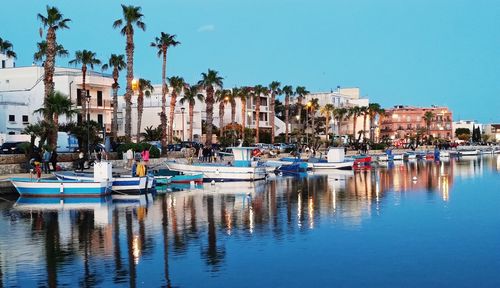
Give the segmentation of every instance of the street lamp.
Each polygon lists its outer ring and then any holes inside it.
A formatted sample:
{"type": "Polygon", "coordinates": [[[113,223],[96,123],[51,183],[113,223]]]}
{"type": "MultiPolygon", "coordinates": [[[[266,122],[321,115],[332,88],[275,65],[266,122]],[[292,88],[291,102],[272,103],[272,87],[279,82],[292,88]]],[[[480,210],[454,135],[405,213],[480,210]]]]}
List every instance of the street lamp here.
{"type": "Polygon", "coordinates": [[[312,105],[312,102],[310,101],[308,101],[306,105],[307,106],[306,111],[306,141],[308,147],[309,145],[308,141],[309,129],[309,110],[312,105]]]}
{"type": "Polygon", "coordinates": [[[88,158],[90,159],[91,154],[90,153],[90,102],[91,98],[90,94],[86,91],[83,92],[86,94],[87,110],[87,148],[88,158]]]}
{"type": "Polygon", "coordinates": [[[183,107],[181,107],[182,117],[182,141],[185,141],[184,137],[185,131],[184,122],[185,124],[184,120],[184,116],[185,108],[183,107]]]}

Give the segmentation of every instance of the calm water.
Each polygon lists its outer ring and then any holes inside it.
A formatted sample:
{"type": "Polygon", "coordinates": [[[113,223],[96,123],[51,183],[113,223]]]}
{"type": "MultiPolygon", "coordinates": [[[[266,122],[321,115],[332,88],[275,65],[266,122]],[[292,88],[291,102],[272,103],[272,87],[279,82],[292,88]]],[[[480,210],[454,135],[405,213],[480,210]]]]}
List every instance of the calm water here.
{"type": "Polygon", "coordinates": [[[139,198],[124,199],[62,200],[19,199],[0,203],[0,286],[47,287],[103,286],[156,287],[162,286],[185,287],[472,287],[500,287],[500,157],[490,156],[438,163],[428,162],[401,163],[387,168],[374,168],[362,171],[303,175],[299,177],[280,177],[257,183],[227,183],[139,198]]]}

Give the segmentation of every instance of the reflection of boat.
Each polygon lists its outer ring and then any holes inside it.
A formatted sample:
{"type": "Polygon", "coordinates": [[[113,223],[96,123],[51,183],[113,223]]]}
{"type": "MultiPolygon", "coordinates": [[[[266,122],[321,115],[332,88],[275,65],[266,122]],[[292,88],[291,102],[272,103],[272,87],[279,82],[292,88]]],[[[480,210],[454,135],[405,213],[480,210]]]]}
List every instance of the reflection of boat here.
{"type": "Polygon", "coordinates": [[[85,198],[81,197],[77,198],[73,197],[74,198],[44,197],[26,197],[20,196],[17,200],[13,207],[18,210],[31,210],[29,211],[38,210],[91,210],[105,206],[106,208],[110,202],[111,198],[110,196],[100,197],[95,197],[85,198]]]}
{"type": "Polygon", "coordinates": [[[144,194],[137,195],[121,194],[113,194],[112,197],[112,203],[117,207],[141,206],[146,206],[151,200],[152,202],[152,197],[150,193],[146,193],[144,194]]]}
{"type": "Polygon", "coordinates": [[[181,174],[173,176],[170,179],[170,183],[183,184],[189,184],[192,182],[196,183],[197,184],[201,184],[203,181],[203,174],[199,173],[200,174],[181,174]]]}
{"type": "Polygon", "coordinates": [[[202,173],[204,182],[217,181],[253,181],[266,179],[265,178],[267,174],[266,167],[254,167],[251,162],[252,156],[251,154],[254,148],[248,147],[233,147],[232,149],[234,157],[234,162],[232,165],[228,165],[211,163],[185,164],[172,161],[166,162],[165,165],[171,170],[183,172],[185,173],[196,174],[202,173]]]}

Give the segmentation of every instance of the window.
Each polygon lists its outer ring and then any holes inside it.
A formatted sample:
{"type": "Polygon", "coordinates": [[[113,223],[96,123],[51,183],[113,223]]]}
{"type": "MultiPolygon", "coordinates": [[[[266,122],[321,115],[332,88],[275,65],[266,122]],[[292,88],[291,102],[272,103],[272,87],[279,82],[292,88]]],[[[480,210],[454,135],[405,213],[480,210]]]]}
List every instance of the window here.
{"type": "Polygon", "coordinates": [[[9,122],[15,122],[15,115],[9,115],[9,122]]]}
{"type": "Polygon", "coordinates": [[[97,106],[101,107],[102,105],[103,107],[102,92],[102,91],[97,91],[97,106]]]}
{"type": "Polygon", "coordinates": [[[29,122],[28,117],[28,115],[22,115],[22,119],[23,123],[28,123],[29,122]]]}
{"type": "MultiPolygon", "coordinates": [[[[77,89],[77,106],[82,106],[82,101],[83,101],[87,100],[85,98],[86,95],[82,95],[83,93],[82,94],[82,89],[77,89]]],[[[87,90],[87,95],[89,95],[89,90],[87,90]]]]}
{"type": "Polygon", "coordinates": [[[97,117],[97,121],[101,127],[102,125],[103,127],[103,116],[102,114],[98,114],[97,117]]]}

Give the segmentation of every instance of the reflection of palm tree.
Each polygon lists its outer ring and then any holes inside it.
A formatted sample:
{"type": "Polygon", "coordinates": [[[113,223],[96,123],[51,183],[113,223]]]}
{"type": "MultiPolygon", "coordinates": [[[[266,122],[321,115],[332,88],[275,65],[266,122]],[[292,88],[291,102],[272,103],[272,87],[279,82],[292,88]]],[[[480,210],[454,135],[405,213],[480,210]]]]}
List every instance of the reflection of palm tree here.
{"type": "Polygon", "coordinates": [[[119,215],[118,209],[114,209],[113,214],[113,226],[114,240],[113,238],[114,244],[114,250],[115,270],[115,274],[114,283],[119,283],[123,279],[127,272],[123,270],[121,259],[120,238],[119,215]]]}
{"type": "Polygon", "coordinates": [[[136,287],[136,271],[133,246],[133,242],[132,221],[132,211],[128,210],[126,212],[126,231],[127,239],[128,251],[129,271],[129,275],[130,287],[136,287]]]}
{"type": "Polygon", "coordinates": [[[214,211],[214,201],[213,196],[207,196],[207,210],[208,232],[208,246],[206,251],[204,257],[208,265],[212,265],[216,269],[219,263],[223,260],[226,252],[222,249],[219,250],[217,247],[217,235],[215,222],[214,211]]]}
{"type": "Polygon", "coordinates": [[[45,218],[47,222],[46,224],[45,247],[45,252],[47,275],[47,282],[49,287],[57,287],[57,257],[59,253],[59,228],[57,218],[57,213],[48,213],[45,218]]]}
{"type": "Polygon", "coordinates": [[[164,240],[163,244],[164,252],[164,271],[167,287],[171,287],[171,281],[169,276],[169,272],[168,255],[169,254],[168,249],[168,212],[166,200],[166,197],[163,197],[162,200],[161,204],[162,216],[162,228],[164,240]]]}

